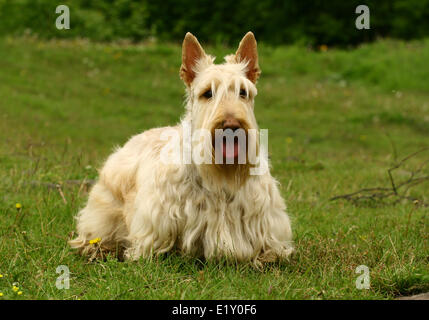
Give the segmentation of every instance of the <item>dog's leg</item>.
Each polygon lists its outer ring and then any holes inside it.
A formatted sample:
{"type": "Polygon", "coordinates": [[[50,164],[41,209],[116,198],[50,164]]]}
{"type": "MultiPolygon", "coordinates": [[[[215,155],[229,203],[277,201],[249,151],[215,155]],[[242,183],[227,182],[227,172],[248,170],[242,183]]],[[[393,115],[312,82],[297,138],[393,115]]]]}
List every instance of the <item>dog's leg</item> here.
{"type": "Polygon", "coordinates": [[[158,195],[160,191],[155,189],[151,192],[142,192],[137,194],[135,206],[136,210],[134,214],[127,223],[130,227],[130,231],[127,239],[129,246],[125,253],[125,259],[136,260],[142,257],[147,258],[153,255],[164,253],[172,249],[177,239],[178,229],[176,221],[169,216],[167,209],[160,200],[158,195]],[[145,201],[138,201],[137,199],[145,199],[145,201]]]}
{"type": "Polygon", "coordinates": [[[72,248],[78,249],[82,254],[87,255],[93,254],[101,248],[108,251],[112,251],[117,250],[124,240],[127,234],[127,231],[123,217],[123,205],[119,200],[115,199],[109,189],[104,186],[101,182],[98,182],[91,191],[86,207],[80,211],[77,217],[77,227],[78,237],[69,242],[72,248]],[[100,242],[96,244],[90,243],[90,240],[100,238],[100,242]]]}
{"type": "Polygon", "coordinates": [[[294,251],[292,239],[292,231],[289,217],[286,212],[286,207],[278,189],[276,181],[273,178],[269,188],[270,198],[270,204],[265,213],[265,221],[264,240],[261,253],[257,258],[257,261],[264,263],[265,262],[270,262],[287,260],[294,251]]]}

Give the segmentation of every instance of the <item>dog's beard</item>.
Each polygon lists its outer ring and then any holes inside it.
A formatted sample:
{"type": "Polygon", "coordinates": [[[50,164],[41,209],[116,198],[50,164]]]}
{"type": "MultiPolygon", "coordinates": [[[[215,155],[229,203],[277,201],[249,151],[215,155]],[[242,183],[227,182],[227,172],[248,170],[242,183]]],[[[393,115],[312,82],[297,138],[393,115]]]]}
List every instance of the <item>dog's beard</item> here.
{"type": "Polygon", "coordinates": [[[257,166],[256,161],[259,155],[259,141],[256,129],[252,135],[248,130],[253,128],[244,120],[240,120],[245,137],[245,141],[240,140],[236,137],[228,139],[216,139],[216,130],[222,130],[220,123],[211,128],[211,141],[204,141],[204,152],[209,153],[210,163],[203,163],[196,165],[205,185],[211,189],[227,189],[233,192],[242,186],[250,176],[250,168],[257,166]]]}

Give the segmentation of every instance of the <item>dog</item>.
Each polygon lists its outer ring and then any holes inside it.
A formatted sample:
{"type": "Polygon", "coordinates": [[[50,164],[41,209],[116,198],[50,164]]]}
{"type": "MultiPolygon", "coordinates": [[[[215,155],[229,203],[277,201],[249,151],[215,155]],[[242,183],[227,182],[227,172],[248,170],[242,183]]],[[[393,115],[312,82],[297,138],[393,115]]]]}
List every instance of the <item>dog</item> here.
{"type": "Polygon", "coordinates": [[[135,260],[173,251],[186,255],[218,260],[222,259],[259,264],[288,260],[294,250],[291,226],[284,201],[279,191],[279,184],[270,174],[267,154],[258,140],[259,129],[254,114],[254,99],[257,93],[256,84],[261,72],[258,62],[257,42],[252,32],[248,32],[241,41],[235,54],[227,55],[223,64],[214,64],[215,58],[205,53],[195,36],[187,32],[182,45],[182,61],[180,76],[186,86],[186,111],[179,124],[173,127],[151,129],[133,137],[122,147],[109,156],[100,172],[99,179],[90,192],[87,204],[77,215],[77,238],[70,241],[71,247],[78,249],[81,254],[93,257],[101,252],[120,251],[125,259],[135,260]],[[170,162],[163,159],[174,154],[175,147],[180,148],[179,157],[170,162]],[[247,147],[256,156],[252,162],[249,155],[241,151],[247,147]],[[246,140],[244,145],[237,142],[238,130],[246,140]],[[232,133],[232,140],[227,134],[219,137],[218,131],[232,133]],[[166,137],[176,137],[172,144],[166,137]],[[200,132],[195,139],[193,132],[200,132]],[[182,151],[191,150],[190,154],[182,151]]]}

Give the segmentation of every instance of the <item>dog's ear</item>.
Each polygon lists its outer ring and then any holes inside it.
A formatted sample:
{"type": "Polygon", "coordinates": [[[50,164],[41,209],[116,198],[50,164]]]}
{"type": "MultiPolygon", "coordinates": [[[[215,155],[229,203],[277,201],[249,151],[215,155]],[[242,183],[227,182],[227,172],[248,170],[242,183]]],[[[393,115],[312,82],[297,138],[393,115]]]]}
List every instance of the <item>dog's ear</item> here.
{"type": "Polygon", "coordinates": [[[194,69],[197,62],[199,60],[205,56],[205,52],[199,43],[196,37],[189,32],[185,36],[182,47],[182,64],[180,70],[180,76],[187,86],[191,86],[190,85],[194,79],[196,74],[194,69]]]}
{"type": "Polygon", "coordinates": [[[244,61],[248,62],[246,77],[255,84],[261,72],[259,67],[258,60],[257,43],[253,33],[249,31],[243,38],[240,43],[237,51],[235,55],[236,62],[240,62],[244,61]]]}

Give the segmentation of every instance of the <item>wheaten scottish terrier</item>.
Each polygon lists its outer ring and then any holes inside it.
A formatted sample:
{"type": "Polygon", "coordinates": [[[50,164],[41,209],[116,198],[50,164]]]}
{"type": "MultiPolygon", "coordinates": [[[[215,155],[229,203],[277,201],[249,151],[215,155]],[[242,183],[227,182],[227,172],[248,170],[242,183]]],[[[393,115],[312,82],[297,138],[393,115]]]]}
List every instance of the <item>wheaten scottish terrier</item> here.
{"type": "Polygon", "coordinates": [[[87,205],[77,216],[77,227],[78,237],[70,242],[71,246],[80,250],[82,254],[94,256],[101,252],[118,250],[124,253],[125,258],[136,259],[175,250],[188,255],[218,259],[223,257],[237,261],[250,261],[256,264],[286,259],[293,251],[290,221],[276,181],[269,172],[267,154],[262,144],[254,114],[254,99],[257,92],[255,84],[260,74],[256,40],[250,31],[243,38],[235,55],[225,56],[225,63],[218,65],[214,64],[214,57],[206,54],[195,37],[187,32],[183,43],[180,75],[186,86],[186,111],[182,121],[177,126],[152,129],[135,136],[110,156],[100,172],[99,180],[90,193],[87,205]]]}

